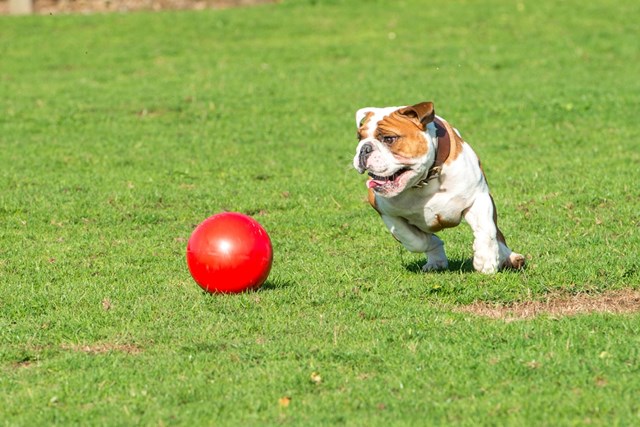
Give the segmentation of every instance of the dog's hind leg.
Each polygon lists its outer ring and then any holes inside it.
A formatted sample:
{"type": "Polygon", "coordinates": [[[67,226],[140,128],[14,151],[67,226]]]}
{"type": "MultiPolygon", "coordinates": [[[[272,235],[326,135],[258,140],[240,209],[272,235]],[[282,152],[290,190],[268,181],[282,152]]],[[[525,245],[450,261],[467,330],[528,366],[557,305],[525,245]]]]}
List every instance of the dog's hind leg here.
{"type": "Polygon", "coordinates": [[[491,196],[489,193],[483,193],[477,197],[472,206],[464,213],[465,219],[472,228],[474,235],[474,243],[473,243],[474,255],[473,265],[477,271],[488,274],[494,273],[501,269],[508,268],[519,269],[524,266],[524,257],[520,254],[513,252],[507,245],[504,236],[497,225],[497,215],[495,205],[491,196]]]}

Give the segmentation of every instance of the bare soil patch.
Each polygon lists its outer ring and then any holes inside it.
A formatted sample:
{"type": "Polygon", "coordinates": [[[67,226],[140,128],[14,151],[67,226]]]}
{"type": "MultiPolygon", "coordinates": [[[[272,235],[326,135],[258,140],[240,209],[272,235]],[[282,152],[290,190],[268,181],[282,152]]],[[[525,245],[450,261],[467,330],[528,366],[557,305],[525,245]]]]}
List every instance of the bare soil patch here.
{"type": "Polygon", "coordinates": [[[13,367],[17,369],[22,368],[27,368],[33,365],[34,362],[30,360],[24,360],[22,361],[15,362],[11,365],[13,365],[13,367]]]}
{"type": "Polygon", "coordinates": [[[455,311],[473,314],[478,316],[510,321],[530,319],[542,315],[557,317],[571,316],[592,313],[608,313],[619,314],[640,312],[640,291],[626,289],[624,290],[611,291],[596,295],[590,294],[562,295],[558,294],[550,295],[542,301],[527,301],[506,305],[478,302],[468,305],[455,308],[455,311]]]}
{"type": "MultiPolygon", "coordinates": [[[[33,10],[35,14],[93,13],[118,12],[141,11],[182,10],[197,10],[252,6],[260,4],[275,3],[279,0],[33,0],[33,10]]],[[[0,15],[9,13],[9,0],[0,0],[0,15]]]]}
{"type": "Polygon", "coordinates": [[[137,354],[142,352],[141,348],[131,344],[121,344],[103,343],[98,344],[88,345],[63,345],[62,349],[91,354],[101,354],[113,352],[121,352],[131,354],[137,354]]]}

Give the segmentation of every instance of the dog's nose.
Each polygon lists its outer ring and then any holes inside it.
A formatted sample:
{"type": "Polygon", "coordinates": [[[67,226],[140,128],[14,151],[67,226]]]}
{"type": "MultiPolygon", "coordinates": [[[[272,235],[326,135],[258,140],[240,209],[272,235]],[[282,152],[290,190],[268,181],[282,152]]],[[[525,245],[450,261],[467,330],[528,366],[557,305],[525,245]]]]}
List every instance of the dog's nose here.
{"type": "Polygon", "coordinates": [[[360,149],[358,160],[360,169],[365,171],[368,157],[370,156],[373,151],[373,146],[369,143],[364,143],[360,149]]]}

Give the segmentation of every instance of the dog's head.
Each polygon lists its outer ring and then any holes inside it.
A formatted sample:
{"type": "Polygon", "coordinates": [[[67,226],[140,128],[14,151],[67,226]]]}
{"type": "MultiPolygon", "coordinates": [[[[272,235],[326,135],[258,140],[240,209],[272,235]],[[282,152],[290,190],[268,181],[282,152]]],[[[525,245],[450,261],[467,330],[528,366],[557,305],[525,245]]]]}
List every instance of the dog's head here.
{"type": "Polygon", "coordinates": [[[370,178],[367,182],[367,186],[381,196],[392,197],[424,180],[435,157],[435,143],[428,131],[428,126],[432,127],[435,116],[433,102],[424,102],[412,106],[377,108],[365,108],[358,110],[356,114],[357,132],[359,141],[353,163],[354,167],[360,173],[368,172],[370,178]]]}

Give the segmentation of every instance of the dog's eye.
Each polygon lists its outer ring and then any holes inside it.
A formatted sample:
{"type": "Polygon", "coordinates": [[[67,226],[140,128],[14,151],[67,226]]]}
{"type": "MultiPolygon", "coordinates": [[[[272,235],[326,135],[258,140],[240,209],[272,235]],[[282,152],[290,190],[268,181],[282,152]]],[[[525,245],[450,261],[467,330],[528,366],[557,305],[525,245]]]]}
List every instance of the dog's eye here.
{"type": "Polygon", "coordinates": [[[397,136],[383,136],[382,141],[386,144],[392,144],[396,142],[398,138],[397,136]]]}

